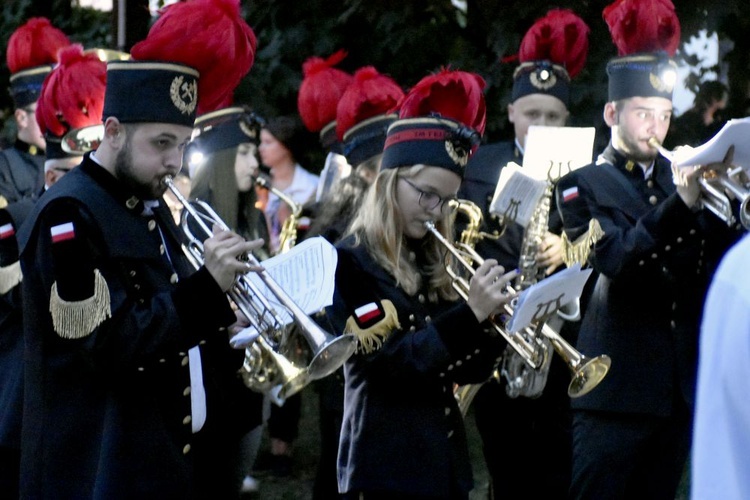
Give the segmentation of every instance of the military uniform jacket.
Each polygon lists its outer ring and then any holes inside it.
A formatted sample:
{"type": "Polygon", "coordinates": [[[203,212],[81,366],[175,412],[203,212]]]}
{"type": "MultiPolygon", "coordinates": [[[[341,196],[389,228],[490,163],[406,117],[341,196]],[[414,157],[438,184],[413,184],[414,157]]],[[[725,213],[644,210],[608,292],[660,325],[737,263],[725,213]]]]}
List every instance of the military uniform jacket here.
{"type": "Polygon", "coordinates": [[[40,150],[38,154],[32,153],[34,147],[17,139],[14,147],[0,151],[0,205],[4,206],[25,198],[36,199],[39,193],[43,192],[44,184],[44,163],[45,159],[44,152],[40,150]],[[3,197],[7,203],[2,203],[3,197]]]}
{"type": "Polygon", "coordinates": [[[690,210],[675,191],[669,162],[660,157],[656,160],[652,177],[645,180],[642,168],[610,146],[595,164],[584,167],[563,177],[557,185],[557,200],[566,232],[572,241],[585,232],[592,217],[599,222],[605,234],[594,245],[589,258],[590,264],[599,275],[581,325],[578,344],[579,351],[589,356],[607,354],[612,358],[612,366],[606,378],[586,396],[572,400],[573,408],[669,416],[673,403],[679,398],[693,404],[698,332],[703,301],[712,270],[723,251],[736,235],[710,213],[690,210]]]}
{"type": "MultiPolygon", "coordinates": [[[[144,204],[87,156],[82,164],[56,183],[41,199],[19,235],[24,283],[24,318],[26,385],[22,441],[21,490],[23,498],[186,498],[191,496],[192,462],[192,433],[190,366],[187,350],[200,342],[205,374],[211,367],[205,353],[217,342],[226,347],[228,337],[217,330],[235,321],[227,299],[204,267],[191,275],[189,265],[179,251],[178,236],[167,207],[162,202],[151,215],[143,215],[144,204]],[[111,315],[88,332],[62,335],[53,326],[50,310],[51,287],[55,284],[62,300],[82,300],[91,296],[92,270],[97,269],[105,281],[111,303],[111,315]],[[67,221],[73,224],[67,240],[55,241],[52,229],[67,221]]],[[[207,424],[212,418],[208,401],[207,424]]]]}
{"type": "MultiPolygon", "coordinates": [[[[490,214],[489,210],[502,169],[511,161],[521,165],[523,161],[523,157],[514,141],[491,144],[482,145],[470,159],[467,165],[459,192],[458,197],[472,201],[481,208],[484,218],[480,230],[490,234],[500,234],[503,230],[497,216],[490,214]]],[[[525,230],[521,225],[513,222],[506,226],[505,231],[499,239],[484,239],[477,243],[476,250],[482,257],[495,259],[508,271],[517,268],[525,230]]],[[[549,230],[556,234],[561,233],[562,225],[553,200],[549,215],[549,230]]],[[[464,228],[459,217],[457,223],[459,229],[464,228]]]]}
{"type": "Polygon", "coordinates": [[[355,331],[360,338],[359,349],[345,364],[345,404],[338,459],[339,492],[374,491],[442,497],[459,492],[466,495],[473,484],[463,421],[452,393],[454,383],[480,382],[488,379],[505,343],[484,331],[467,304],[445,303],[433,304],[426,300],[426,289],[412,297],[405,293],[362,246],[354,246],[353,236],[337,244],[338,254],[334,300],[330,316],[338,331],[355,331]],[[377,337],[377,341],[369,344],[366,339],[377,337]]]}
{"type": "Polygon", "coordinates": [[[16,232],[33,203],[31,200],[24,200],[0,210],[0,447],[20,449],[21,422],[23,386],[23,340],[21,294],[21,272],[18,255],[18,247],[16,232]]]}

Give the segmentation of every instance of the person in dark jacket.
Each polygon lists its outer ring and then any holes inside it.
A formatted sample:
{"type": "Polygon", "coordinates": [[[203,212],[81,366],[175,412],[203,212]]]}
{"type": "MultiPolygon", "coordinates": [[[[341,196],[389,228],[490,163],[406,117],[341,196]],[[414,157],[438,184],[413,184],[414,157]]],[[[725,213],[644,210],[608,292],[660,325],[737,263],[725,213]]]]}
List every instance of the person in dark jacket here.
{"type": "MultiPolygon", "coordinates": [[[[620,498],[674,498],[688,455],[694,399],[697,345],[702,306],[714,265],[737,234],[708,212],[699,209],[698,169],[673,167],[648,143],[651,138],[664,142],[672,114],[672,92],[676,66],[666,53],[633,53],[619,48],[624,55],[608,62],[609,100],[604,107],[604,120],[611,129],[611,142],[596,162],[564,176],[557,185],[557,201],[569,240],[594,241],[587,259],[598,275],[581,325],[577,347],[583,354],[606,352],[612,359],[611,371],[595,391],[573,401],[573,473],[570,497],[579,499],[620,498]],[[582,236],[598,225],[604,235],[591,239],[582,236]]],[[[680,37],[675,35],[672,54],[680,37]]]]}
{"type": "Polygon", "coordinates": [[[445,250],[423,223],[431,220],[444,238],[450,234],[449,203],[458,190],[463,168],[479,136],[465,124],[484,127],[483,82],[475,74],[445,72],[423,79],[405,99],[400,118],[389,127],[380,172],[354,220],[348,235],[337,245],[338,255],[334,301],[329,313],[336,329],[358,336],[358,350],[345,364],[345,404],[338,458],[338,486],[345,499],[361,499],[466,499],[473,485],[463,421],[452,394],[453,382],[479,381],[488,378],[505,343],[484,329],[481,323],[502,304],[510,300],[505,285],[516,273],[506,273],[492,258],[479,267],[469,289],[467,302],[458,302],[443,262],[445,250]],[[461,88],[469,95],[464,115],[441,114],[439,102],[426,100],[429,110],[419,106],[420,98],[431,94],[431,85],[461,88]],[[419,117],[432,109],[438,116],[419,117]]]}
{"type": "Polygon", "coordinates": [[[86,155],[84,163],[62,178],[37,204],[19,236],[21,264],[24,275],[25,392],[21,468],[21,495],[27,498],[58,496],[77,498],[189,497],[203,494],[197,472],[211,466],[210,457],[201,454],[204,427],[213,425],[211,382],[240,365],[227,342],[227,330],[237,319],[225,295],[237,273],[247,272],[249,266],[235,257],[259,247],[260,241],[248,242],[230,231],[217,231],[205,244],[205,264],[194,272],[181,250],[181,238],[163,201],[164,177],[179,172],[184,147],[191,135],[197,101],[197,71],[181,64],[147,61],[117,61],[108,65],[103,142],[95,152],[86,155]],[[150,100],[132,100],[132,88],[149,91],[150,100]],[[172,93],[176,81],[184,91],[172,93]]]}

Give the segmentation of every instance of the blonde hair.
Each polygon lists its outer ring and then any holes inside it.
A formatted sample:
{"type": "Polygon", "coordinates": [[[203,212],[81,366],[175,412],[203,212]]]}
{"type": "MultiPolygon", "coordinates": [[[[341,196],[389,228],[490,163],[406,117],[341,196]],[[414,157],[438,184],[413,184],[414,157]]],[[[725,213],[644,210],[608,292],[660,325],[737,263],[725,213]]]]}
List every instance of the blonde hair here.
{"type": "MultiPolygon", "coordinates": [[[[400,216],[400,209],[397,199],[397,185],[399,178],[412,178],[426,166],[424,164],[394,169],[388,169],[381,171],[368,191],[362,204],[350,226],[348,233],[354,235],[356,243],[364,245],[376,262],[395,278],[397,284],[409,295],[414,295],[421,289],[423,278],[428,279],[428,299],[434,303],[439,299],[454,300],[458,297],[452,287],[451,279],[446,270],[445,265],[447,252],[435,237],[429,234],[421,242],[426,261],[423,276],[415,261],[405,247],[404,229],[400,216]]],[[[435,222],[437,228],[448,240],[452,241],[453,226],[452,217],[445,216],[435,222]]]]}

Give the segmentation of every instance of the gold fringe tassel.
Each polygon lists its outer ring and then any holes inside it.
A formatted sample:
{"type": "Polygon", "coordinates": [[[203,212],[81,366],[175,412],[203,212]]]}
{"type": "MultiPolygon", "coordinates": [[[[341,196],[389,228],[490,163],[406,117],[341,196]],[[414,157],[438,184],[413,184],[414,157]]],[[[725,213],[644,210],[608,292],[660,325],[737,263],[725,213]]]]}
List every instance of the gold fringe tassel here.
{"type": "Polygon", "coordinates": [[[565,264],[569,267],[576,263],[580,263],[583,267],[587,263],[592,247],[600,238],[605,235],[597,219],[590,219],[588,230],[573,242],[569,241],[565,233],[562,234],[563,260],[565,264]]]}
{"type": "Polygon", "coordinates": [[[4,295],[22,281],[22,272],[19,260],[10,265],[5,267],[0,267],[0,295],[4,295]]]}
{"type": "Polygon", "coordinates": [[[68,339],[79,339],[89,335],[103,322],[111,316],[110,297],[107,284],[99,270],[95,268],[94,273],[95,282],[93,296],[84,300],[72,302],[66,301],[59,297],[56,281],[51,288],[50,311],[52,317],[54,330],[60,337],[68,339]]]}
{"type": "Polygon", "coordinates": [[[385,313],[385,317],[369,328],[363,330],[359,328],[354,317],[350,316],[347,321],[346,325],[345,332],[354,334],[358,340],[357,352],[369,354],[379,349],[393,330],[400,328],[396,308],[390,300],[382,300],[381,305],[385,313]]]}

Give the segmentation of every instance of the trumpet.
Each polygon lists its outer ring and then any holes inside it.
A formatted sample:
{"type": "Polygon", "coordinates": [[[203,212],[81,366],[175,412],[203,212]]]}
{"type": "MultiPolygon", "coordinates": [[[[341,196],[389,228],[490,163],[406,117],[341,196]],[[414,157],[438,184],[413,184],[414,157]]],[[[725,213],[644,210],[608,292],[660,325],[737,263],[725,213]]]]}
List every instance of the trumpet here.
{"type": "Polygon", "coordinates": [[[279,247],[277,253],[279,254],[287,252],[296,244],[298,224],[302,210],[302,206],[294,201],[287,195],[280,190],[273,187],[267,178],[259,175],[255,180],[256,185],[272,193],[289,206],[292,212],[283,223],[279,235],[279,247]]]}
{"type": "MultiPolygon", "coordinates": [[[[747,186],[747,179],[742,179],[745,175],[742,167],[733,167],[730,162],[734,151],[732,147],[723,162],[712,163],[701,167],[702,171],[697,180],[701,190],[699,201],[702,208],[706,208],[729,226],[737,223],[732,200],[737,200],[739,204],[738,208],[739,222],[746,229],[750,229],[750,190],[747,186]]],[[[674,152],[663,147],[655,137],[651,137],[648,141],[649,145],[670,161],[674,163],[674,152]]]]}
{"type": "MultiPolygon", "coordinates": [[[[579,352],[543,321],[539,321],[535,328],[527,327],[520,332],[510,332],[493,316],[489,321],[495,331],[505,339],[531,370],[539,370],[548,362],[551,355],[543,340],[547,339],[554,349],[565,361],[573,376],[567,391],[571,398],[581,397],[596,387],[606,375],[611,364],[610,358],[604,354],[590,359],[579,352]]],[[[436,228],[434,222],[428,221],[423,224],[455,258],[471,277],[475,274],[474,266],[480,266],[484,260],[471,246],[451,244],[436,228]]],[[[464,300],[468,300],[469,282],[448,266],[448,272],[452,279],[454,288],[464,300]]],[[[514,310],[512,304],[504,304],[503,309],[508,316],[512,316],[514,310]]],[[[464,415],[470,400],[459,407],[464,415]]],[[[511,286],[507,286],[510,292],[515,293],[511,286]]],[[[473,396],[472,389],[465,389],[473,396]]]]}
{"type": "MultiPolygon", "coordinates": [[[[311,381],[322,378],[336,371],[353,353],[356,347],[356,336],[349,334],[334,336],[323,330],[297,305],[264,269],[256,273],[261,282],[274,298],[276,303],[292,318],[292,324],[310,347],[312,358],[307,366],[301,367],[289,360],[284,352],[289,340],[287,323],[253,281],[243,274],[237,275],[227,295],[259,334],[257,340],[245,350],[245,361],[240,371],[246,386],[259,392],[267,392],[277,386],[282,386],[277,397],[284,399],[300,390],[311,381]]],[[[166,176],[163,182],[183,206],[186,214],[182,221],[181,227],[187,238],[187,243],[183,245],[183,251],[196,269],[204,263],[203,241],[213,235],[210,225],[217,224],[225,230],[230,230],[212,208],[204,202],[197,200],[193,202],[202,209],[198,210],[179,192],[171,176],[166,176]],[[194,235],[190,221],[201,230],[202,238],[194,235]]],[[[259,262],[249,253],[240,257],[253,265],[260,266],[259,262]]]]}

